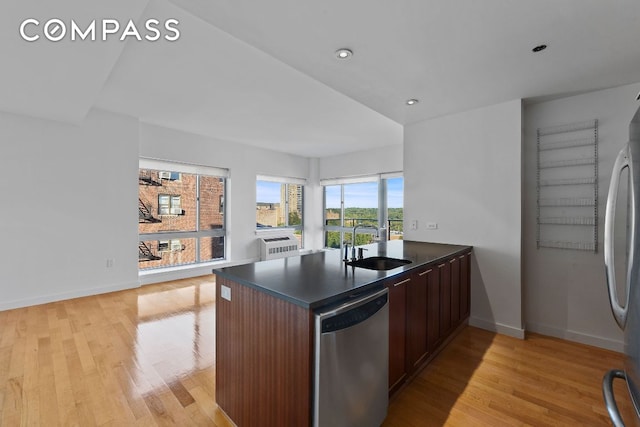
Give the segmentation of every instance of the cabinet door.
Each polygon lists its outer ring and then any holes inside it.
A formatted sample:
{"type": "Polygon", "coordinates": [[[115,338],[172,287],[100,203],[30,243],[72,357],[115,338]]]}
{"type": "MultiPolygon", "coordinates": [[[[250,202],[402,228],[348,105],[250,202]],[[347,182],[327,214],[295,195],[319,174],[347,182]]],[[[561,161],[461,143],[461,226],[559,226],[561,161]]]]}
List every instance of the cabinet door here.
{"type": "Polygon", "coordinates": [[[406,307],[407,285],[411,282],[411,278],[406,276],[401,277],[387,284],[389,291],[389,384],[390,394],[397,389],[404,379],[407,373],[406,366],[406,307]]]}
{"type": "Polygon", "coordinates": [[[460,301],[461,319],[465,319],[469,316],[470,312],[470,271],[471,251],[460,258],[460,283],[461,288],[460,301]]]}
{"type": "Polygon", "coordinates": [[[448,334],[451,327],[451,276],[450,263],[447,261],[438,266],[440,282],[440,334],[442,338],[448,334]]]}
{"type": "Polygon", "coordinates": [[[410,374],[416,368],[420,366],[426,357],[428,348],[427,343],[427,299],[428,287],[427,285],[428,275],[433,269],[429,269],[424,271],[419,272],[411,277],[411,282],[407,283],[407,368],[410,374]]]}
{"type": "Polygon", "coordinates": [[[457,256],[450,260],[449,259],[451,279],[451,326],[453,327],[457,326],[460,320],[461,310],[460,311],[461,292],[460,269],[460,261],[457,256]]]}
{"type": "Polygon", "coordinates": [[[429,352],[435,350],[440,343],[441,336],[440,329],[440,269],[434,266],[427,275],[427,283],[428,291],[427,302],[428,306],[427,311],[427,344],[429,352]]]}

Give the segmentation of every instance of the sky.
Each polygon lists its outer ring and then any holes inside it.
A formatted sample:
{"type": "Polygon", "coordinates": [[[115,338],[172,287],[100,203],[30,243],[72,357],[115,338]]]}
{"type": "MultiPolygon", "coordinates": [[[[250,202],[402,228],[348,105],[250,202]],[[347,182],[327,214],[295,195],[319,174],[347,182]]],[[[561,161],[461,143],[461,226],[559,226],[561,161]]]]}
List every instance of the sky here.
{"type": "MultiPolygon", "coordinates": [[[[370,183],[350,184],[345,186],[345,207],[354,207],[377,208],[377,199],[378,185],[376,181],[370,183]]],[[[275,182],[257,181],[257,202],[270,203],[280,203],[280,188],[282,184],[275,182]]],[[[394,208],[403,207],[403,178],[393,178],[387,180],[388,190],[388,208],[394,208]]],[[[326,187],[327,191],[327,207],[332,208],[340,208],[340,186],[326,187]]]]}
{"type": "Polygon", "coordinates": [[[263,181],[257,181],[257,203],[280,203],[280,198],[281,194],[280,190],[282,183],[263,181]]]}

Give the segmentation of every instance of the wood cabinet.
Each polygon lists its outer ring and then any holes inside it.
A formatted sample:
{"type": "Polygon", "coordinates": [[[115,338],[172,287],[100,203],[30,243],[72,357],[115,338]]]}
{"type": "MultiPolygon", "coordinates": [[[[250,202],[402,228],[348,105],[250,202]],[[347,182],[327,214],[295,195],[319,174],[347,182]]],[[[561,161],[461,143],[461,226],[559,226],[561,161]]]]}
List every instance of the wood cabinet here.
{"type": "Polygon", "coordinates": [[[406,340],[407,320],[406,316],[407,308],[407,288],[411,281],[410,275],[404,275],[389,281],[385,284],[389,291],[388,299],[389,303],[389,386],[390,390],[395,391],[403,382],[407,374],[406,363],[406,340]]]}
{"type": "Polygon", "coordinates": [[[427,335],[428,321],[427,323],[428,303],[428,295],[427,276],[434,269],[424,269],[410,276],[410,281],[407,285],[406,321],[407,321],[406,341],[407,355],[407,369],[410,373],[425,360],[428,354],[427,335]]]}
{"type": "Polygon", "coordinates": [[[393,278],[385,284],[389,290],[389,390],[391,395],[400,389],[406,381],[413,377],[425,366],[432,354],[438,351],[451,335],[469,317],[470,301],[470,252],[460,255],[456,255],[446,259],[437,264],[423,267],[393,278]]]}
{"type": "MultiPolygon", "coordinates": [[[[216,399],[218,404],[237,425],[251,426],[312,425],[314,353],[314,315],[313,311],[223,276],[216,276],[216,328],[216,399]],[[223,285],[233,296],[233,301],[221,298],[223,285]]],[[[410,381],[449,340],[453,333],[469,317],[470,301],[470,252],[460,252],[426,265],[421,265],[380,282],[389,289],[389,394],[394,394],[410,381]]]]}
{"type": "Polygon", "coordinates": [[[438,265],[440,284],[440,294],[439,298],[440,304],[440,336],[442,337],[448,334],[452,326],[451,319],[451,267],[448,260],[438,265]]]}
{"type": "Polygon", "coordinates": [[[434,266],[427,275],[427,287],[428,291],[427,310],[427,342],[429,353],[433,352],[441,342],[442,335],[440,333],[440,269],[434,266]]]}
{"type": "Polygon", "coordinates": [[[216,302],[216,402],[238,426],[261,426],[270,427],[310,425],[311,417],[313,361],[313,313],[309,310],[222,277],[216,276],[216,295],[221,295],[221,286],[227,287],[233,296],[233,302],[219,297],[216,302]]]}

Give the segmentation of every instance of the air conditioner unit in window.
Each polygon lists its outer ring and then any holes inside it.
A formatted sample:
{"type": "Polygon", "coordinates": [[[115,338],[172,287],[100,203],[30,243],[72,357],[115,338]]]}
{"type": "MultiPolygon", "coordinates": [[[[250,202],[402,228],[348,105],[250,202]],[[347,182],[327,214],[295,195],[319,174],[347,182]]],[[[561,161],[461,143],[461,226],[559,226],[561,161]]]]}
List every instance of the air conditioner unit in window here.
{"type": "Polygon", "coordinates": [[[288,234],[286,235],[265,237],[259,238],[260,244],[261,260],[268,260],[288,257],[291,256],[299,255],[299,243],[297,238],[292,234],[288,234]]]}
{"type": "Polygon", "coordinates": [[[160,179],[171,179],[171,172],[167,171],[160,171],[158,174],[160,179]]]}

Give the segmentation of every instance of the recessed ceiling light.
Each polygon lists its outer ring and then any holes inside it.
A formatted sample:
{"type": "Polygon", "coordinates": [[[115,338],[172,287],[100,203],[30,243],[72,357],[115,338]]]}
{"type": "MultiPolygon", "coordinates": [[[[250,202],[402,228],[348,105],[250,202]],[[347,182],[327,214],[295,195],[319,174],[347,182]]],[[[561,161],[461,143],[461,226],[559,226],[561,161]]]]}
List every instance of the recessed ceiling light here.
{"type": "Polygon", "coordinates": [[[541,44],[537,46],[535,46],[532,50],[532,52],[536,53],[544,50],[548,47],[547,46],[546,44],[541,44]]]}
{"type": "Polygon", "coordinates": [[[417,104],[420,101],[416,99],[410,99],[406,101],[406,104],[410,106],[413,105],[417,104]]]}
{"type": "Polygon", "coordinates": [[[335,53],[336,57],[341,60],[345,60],[349,59],[353,56],[353,52],[349,49],[345,48],[340,48],[342,49],[338,49],[335,53]]]}

